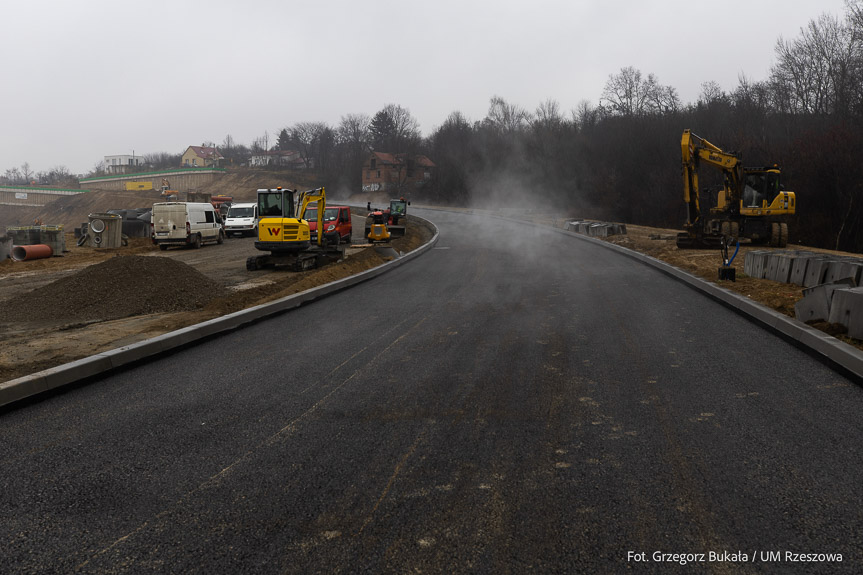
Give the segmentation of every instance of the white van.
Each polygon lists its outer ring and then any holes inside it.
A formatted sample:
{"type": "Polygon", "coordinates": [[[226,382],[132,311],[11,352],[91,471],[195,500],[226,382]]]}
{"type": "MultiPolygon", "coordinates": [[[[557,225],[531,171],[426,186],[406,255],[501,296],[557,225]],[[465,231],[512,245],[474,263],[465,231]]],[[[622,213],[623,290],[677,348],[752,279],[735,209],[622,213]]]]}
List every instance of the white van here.
{"type": "Polygon", "coordinates": [[[165,250],[170,246],[181,246],[186,245],[198,248],[205,242],[215,242],[221,244],[224,239],[223,223],[219,214],[210,203],[172,202],[154,203],[151,218],[152,239],[154,244],[159,245],[160,249],[165,250]]]}
{"type": "Polygon", "coordinates": [[[226,235],[236,235],[240,236],[247,235],[251,235],[257,237],[257,220],[257,203],[234,203],[231,206],[225,218],[225,231],[226,235]]]}

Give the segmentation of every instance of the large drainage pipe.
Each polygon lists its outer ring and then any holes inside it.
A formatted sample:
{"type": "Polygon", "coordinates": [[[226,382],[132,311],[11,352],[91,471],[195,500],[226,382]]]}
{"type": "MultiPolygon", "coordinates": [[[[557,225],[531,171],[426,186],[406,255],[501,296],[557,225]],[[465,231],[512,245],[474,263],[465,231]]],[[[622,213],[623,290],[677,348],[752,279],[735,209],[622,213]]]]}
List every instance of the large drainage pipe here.
{"type": "Polygon", "coordinates": [[[14,246],[11,251],[12,259],[16,261],[22,261],[45,258],[51,257],[53,254],[53,250],[49,245],[41,244],[30,245],[14,246]]]}

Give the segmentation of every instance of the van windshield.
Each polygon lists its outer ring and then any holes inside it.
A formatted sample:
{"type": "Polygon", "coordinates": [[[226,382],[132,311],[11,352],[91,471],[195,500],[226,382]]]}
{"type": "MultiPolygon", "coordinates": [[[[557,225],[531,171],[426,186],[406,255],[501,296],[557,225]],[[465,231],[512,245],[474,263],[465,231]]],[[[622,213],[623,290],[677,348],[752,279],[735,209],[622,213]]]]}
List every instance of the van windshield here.
{"type": "MultiPolygon", "coordinates": [[[[335,221],[338,216],[338,208],[326,208],[324,212],[324,216],[323,221],[335,221]]],[[[310,221],[317,219],[317,208],[307,208],[305,215],[305,219],[310,221]]]]}
{"type": "Polygon", "coordinates": [[[254,217],[254,207],[231,207],[227,215],[228,218],[249,218],[254,217]]]}

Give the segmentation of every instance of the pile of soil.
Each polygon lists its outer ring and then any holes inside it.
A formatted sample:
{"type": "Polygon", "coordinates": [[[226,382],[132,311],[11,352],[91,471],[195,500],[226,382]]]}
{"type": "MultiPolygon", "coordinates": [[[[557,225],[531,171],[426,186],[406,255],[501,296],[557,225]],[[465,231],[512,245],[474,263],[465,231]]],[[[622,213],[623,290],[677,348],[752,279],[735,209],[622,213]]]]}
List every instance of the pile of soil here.
{"type": "Polygon", "coordinates": [[[47,321],[62,323],[114,319],[138,315],[187,311],[202,308],[212,300],[226,294],[225,288],[187,264],[166,257],[129,255],[113,257],[37,289],[11,298],[0,309],[0,323],[47,321]]]}

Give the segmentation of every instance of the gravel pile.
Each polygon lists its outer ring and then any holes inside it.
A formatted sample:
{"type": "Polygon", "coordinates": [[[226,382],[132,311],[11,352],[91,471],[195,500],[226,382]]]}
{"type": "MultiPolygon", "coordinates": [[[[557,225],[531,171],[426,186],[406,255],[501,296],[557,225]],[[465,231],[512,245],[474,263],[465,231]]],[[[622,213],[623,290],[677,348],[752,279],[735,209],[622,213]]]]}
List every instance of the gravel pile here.
{"type": "Polygon", "coordinates": [[[40,321],[72,322],[116,319],[136,315],[188,311],[200,308],[215,298],[225,295],[226,291],[221,285],[184,263],[166,257],[146,256],[118,256],[103,262],[89,266],[73,274],[30,292],[13,297],[0,305],[0,323],[40,321]]]}

